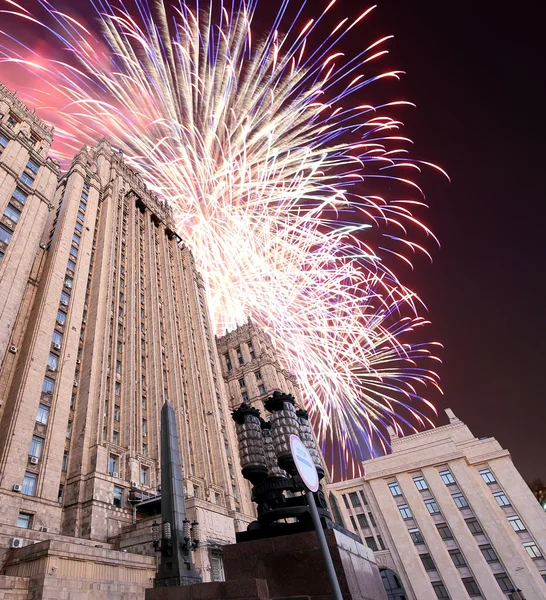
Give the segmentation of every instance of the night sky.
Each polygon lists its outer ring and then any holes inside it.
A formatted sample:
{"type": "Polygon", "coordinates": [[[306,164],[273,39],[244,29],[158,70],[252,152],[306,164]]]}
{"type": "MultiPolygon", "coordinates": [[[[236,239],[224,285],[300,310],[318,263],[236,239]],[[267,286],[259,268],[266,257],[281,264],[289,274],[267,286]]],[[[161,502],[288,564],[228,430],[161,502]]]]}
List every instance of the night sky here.
{"type": "MultiPolygon", "coordinates": [[[[432,324],[427,335],[443,343],[441,375],[445,397],[433,399],[440,409],[447,406],[479,436],[494,436],[510,452],[525,479],[546,478],[546,465],[541,457],[546,413],[542,379],[546,355],[543,208],[545,186],[543,176],[544,144],[544,72],[540,57],[545,54],[538,2],[517,2],[509,10],[493,0],[447,2],[440,0],[378,0],[378,7],[355,35],[346,42],[354,52],[385,34],[395,34],[383,65],[407,71],[401,82],[384,84],[388,99],[403,98],[416,102],[417,108],[405,112],[406,134],[416,142],[411,155],[439,164],[451,174],[451,184],[430,170],[421,180],[431,209],[423,217],[441,241],[440,250],[429,244],[435,261],[418,260],[415,271],[402,277],[426,302],[432,324]]],[[[356,16],[369,4],[360,0],[338,0],[337,13],[356,16]]],[[[264,3],[264,20],[277,4],[274,0],[264,3]]],[[[318,9],[326,3],[313,0],[308,4],[318,9]]],[[[442,411],[438,424],[448,422],[442,411]]]]}
{"type": "MultiPolygon", "coordinates": [[[[505,10],[502,4],[490,0],[449,2],[433,0],[382,0],[370,24],[396,35],[391,47],[393,62],[407,73],[400,86],[417,107],[405,120],[411,138],[415,141],[414,155],[436,162],[448,170],[453,182],[448,184],[433,176],[424,185],[429,205],[428,222],[441,241],[441,248],[434,252],[434,264],[420,263],[416,273],[408,277],[428,305],[434,337],[445,345],[441,375],[445,395],[437,406],[452,408],[477,436],[493,436],[511,452],[516,465],[527,481],[539,476],[546,480],[546,467],[542,452],[546,410],[543,381],[546,353],[545,303],[546,299],[544,225],[544,136],[545,76],[541,56],[545,56],[538,4],[522,1],[505,10]]],[[[448,422],[442,414],[440,424],[448,422]]]]}

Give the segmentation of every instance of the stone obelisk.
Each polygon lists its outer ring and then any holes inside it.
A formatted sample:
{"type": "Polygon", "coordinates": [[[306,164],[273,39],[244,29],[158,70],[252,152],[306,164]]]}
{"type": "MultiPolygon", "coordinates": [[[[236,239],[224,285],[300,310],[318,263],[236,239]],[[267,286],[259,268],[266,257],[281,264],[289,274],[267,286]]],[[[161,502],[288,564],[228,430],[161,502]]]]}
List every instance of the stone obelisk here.
{"type": "Polygon", "coordinates": [[[161,546],[161,556],[157,574],[154,583],[154,587],[167,587],[193,585],[201,582],[201,577],[197,572],[192,560],[189,540],[184,540],[183,525],[186,515],[182,469],[178,433],[175,413],[172,405],[166,400],[161,411],[161,508],[163,532],[161,546]]]}

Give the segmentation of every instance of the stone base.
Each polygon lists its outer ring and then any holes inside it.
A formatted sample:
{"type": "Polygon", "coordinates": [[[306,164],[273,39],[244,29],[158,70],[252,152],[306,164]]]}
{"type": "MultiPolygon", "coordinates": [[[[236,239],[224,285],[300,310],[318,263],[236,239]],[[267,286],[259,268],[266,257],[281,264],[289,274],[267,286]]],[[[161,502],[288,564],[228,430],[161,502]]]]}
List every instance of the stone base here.
{"type": "MultiPolygon", "coordinates": [[[[146,600],[251,600],[282,600],[291,598],[301,600],[330,600],[333,595],[315,531],[311,532],[239,543],[224,547],[224,567],[227,582],[204,584],[186,587],[146,590],[146,600]]],[[[344,600],[388,600],[372,551],[351,536],[337,530],[325,530],[326,537],[344,600]]]]}
{"type": "Polygon", "coordinates": [[[155,574],[155,562],[154,558],[79,544],[48,540],[13,550],[8,559],[4,571],[10,580],[20,582],[20,596],[10,595],[4,597],[8,599],[24,598],[22,585],[24,581],[28,592],[28,598],[47,600],[133,600],[144,597],[144,589],[152,585],[152,580],[155,574]]]}

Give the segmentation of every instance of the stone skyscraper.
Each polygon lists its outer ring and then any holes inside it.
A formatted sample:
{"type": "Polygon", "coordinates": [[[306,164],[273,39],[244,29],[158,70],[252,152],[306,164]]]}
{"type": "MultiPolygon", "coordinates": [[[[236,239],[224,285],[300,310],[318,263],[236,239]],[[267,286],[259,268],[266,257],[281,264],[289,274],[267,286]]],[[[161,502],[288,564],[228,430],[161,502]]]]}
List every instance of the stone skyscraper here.
{"type": "Polygon", "coordinates": [[[248,403],[262,411],[262,416],[266,416],[262,402],[276,390],[293,395],[299,407],[303,406],[300,391],[295,377],[280,365],[270,338],[262,329],[256,326],[249,319],[247,323],[217,339],[217,348],[220,359],[222,372],[227,387],[228,399],[231,408],[235,409],[243,402],[248,403]]]}
{"type": "Polygon", "coordinates": [[[159,414],[165,398],[169,399],[177,412],[190,517],[200,520],[204,542],[197,564],[206,565],[207,539],[214,545],[232,541],[234,530],[252,519],[252,507],[238,467],[236,441],[202,283],[190,252],[177,234],[170,209],[146,188],[140,175],[127,166],[122,155],[103,140],[96,148],[84,147],[74,158],[67,172],[59,178],[59,165],[46,158],[53,132],[2,86],[0,92],[0,292],[0,480],[1,523],[102,541],[114,538],[134,521],[133,504],[159,493],[159,414]]]}

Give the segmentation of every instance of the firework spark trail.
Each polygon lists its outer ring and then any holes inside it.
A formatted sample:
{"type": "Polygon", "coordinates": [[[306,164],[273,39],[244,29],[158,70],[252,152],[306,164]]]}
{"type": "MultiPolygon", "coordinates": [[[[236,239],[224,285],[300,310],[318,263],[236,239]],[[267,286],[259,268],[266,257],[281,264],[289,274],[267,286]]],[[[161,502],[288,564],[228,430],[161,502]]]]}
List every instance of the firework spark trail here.
{"type": "Polygon", "coordinates": [[[122,5],[90,0],[101,21],[102,37],[93,34],[85,24],[56,10],[54,1],[38,0],[33,8],[10,0],[0,0],[4,12],[48,30],[73,58],[66,60],[41,56],[1,31],[0,61],[20,64],[40,78],[44,109],[51,107],[51,121],[59,120],[56,145],[61,157],[68,160],[83,143],[95,143],[103,134],[126,152],[127,161],[141,171],[149,187],[170,202],[175,212],[179,233],[191,248],[207,284],[212,319],[219,333],[251,319],[271,335],[283,364],[296,375],[320,442],[330,453],[332,471],[344,471],[350,463],[386,447],[384,427],[391,424],[399,433],[425,426],[434,407],[424,397],[439,381],[425,361],[435,360],[433,343],[410,344],[426,321],[420,316],[421,302],[383,261],[390,254],[408,262],[412,253],[426,250],[410,238],[410,232],[431,233],[410,211],[422,203],[418,186],[407,176],[427,164],[409,158],[400,123],[385,112],[408,102],[397,101],[377,106],[350,104],[356,93],[377,80],[399,77],[398,71],[368,75],[364,68],[385,53],[385,37],[349,59],[336,49],[343,38],[370,13],[369,8],[356,19],[333,24],[331,34],[312,47],[312,40],[326,23],[335,0],[314,21],[301,21],[301,12],[280,31],[289,3],[283,1],[272,30],[259,37],[252,28],[257,1],[202,3],[198,12],[181,2],[168,8],[160,0],[152,7],[140,0],[131,12],[122,5]],[[405,190],[392,199],[367,194],[377,181],[388,180],[405,190]],[[49,98],[62,99],[63,109],[54,113],[49,98]],[[385,244],[371,244],[376,231],[382,233],[385,244]]]}

